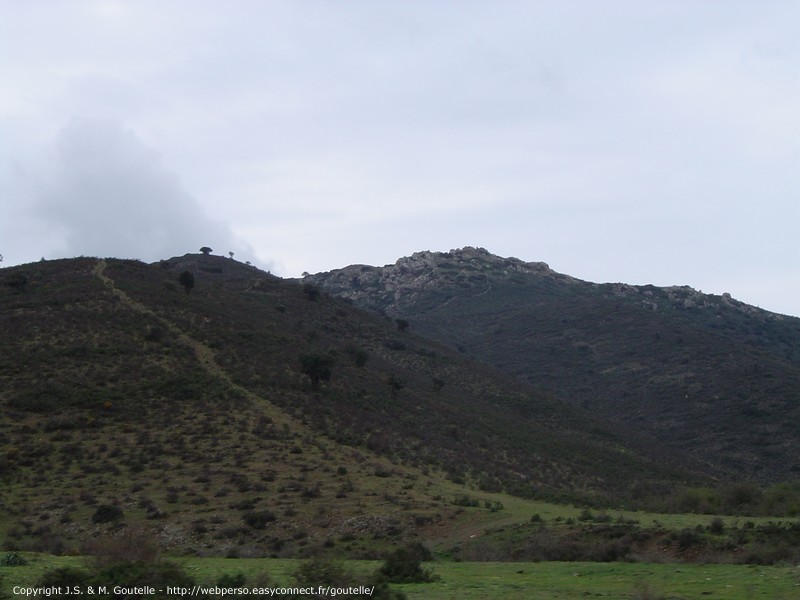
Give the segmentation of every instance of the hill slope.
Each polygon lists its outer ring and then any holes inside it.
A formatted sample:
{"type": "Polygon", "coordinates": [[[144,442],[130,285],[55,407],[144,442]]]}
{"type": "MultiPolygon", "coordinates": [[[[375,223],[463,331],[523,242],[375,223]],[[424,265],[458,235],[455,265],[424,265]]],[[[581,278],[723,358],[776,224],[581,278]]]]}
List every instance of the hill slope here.
{"type": "Polygon", "coordinates": [[[545,264],[495,256],[482,249],[466,248],[446,253],[420,252],[381,268],[355,265],[304,279],[368,309],[410,321],[412,330],[448,345],[585,408],[602,417],[647,431],[668,447],[686,449],[710,462],[721,476],[745,477],[767,482],[797,477],[800,473],[800,319],[770,313],[723,296],[706,295],[686,287],[662,287],[588,283],[554,272],[545,264]]]}
{"type": "Polygon", "coordinates": [[[445,522],[455,508],[436,488],[444,477],[488,490],[505,490],[524,495],[619,499],[703,481],[689,459],[665,456],[651,440],[620,427],[605,425],[587,412],[490,369],[309,286],[284,281],[237,262],[213,256],[189,255],[150,265],[135,261],[80,259],[36,263],[2,270],[0,292],[0,486],[1,526],[11,544],[56,552],[121,521],[158,529],[163,545],[199,552],[300,553],[335,536],[354,536],[349,552],[359,554],[358,538],[407,534],[432,522],[445,522]]]}

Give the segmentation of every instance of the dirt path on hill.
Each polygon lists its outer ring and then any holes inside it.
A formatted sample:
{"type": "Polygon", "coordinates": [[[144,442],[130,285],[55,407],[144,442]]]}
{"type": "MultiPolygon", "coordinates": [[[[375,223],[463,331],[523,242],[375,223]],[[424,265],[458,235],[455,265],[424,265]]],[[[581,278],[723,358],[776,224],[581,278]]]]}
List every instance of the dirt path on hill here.
{"type": "Polygon", "coordinates": [[[218,364],[211,349],[201,342],[191,337],[172,322],[156,313],[145,305],[133,299],[123,291],[116,287],[114,280],[105,274],[107,263],[105,259],[100,259],[92,271],[93,275],[99,278],[106,288],[122,302],[132,310],[155,319],[177,337],[179,341],[192,349],[199,363],[207,373],[222,380],[229,386],[250,400],[255,401],[268,408],[269,416],[279,424],[287,423],[295,427],[300,427],[300,425],[274,404],[233,381],[229,374],[218,364]]]}

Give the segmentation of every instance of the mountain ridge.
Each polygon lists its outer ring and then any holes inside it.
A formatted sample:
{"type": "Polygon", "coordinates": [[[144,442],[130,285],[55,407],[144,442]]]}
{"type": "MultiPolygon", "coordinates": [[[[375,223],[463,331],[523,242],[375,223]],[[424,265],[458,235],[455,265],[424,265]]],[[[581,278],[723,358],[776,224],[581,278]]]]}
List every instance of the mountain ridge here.
{"type": "Polygon", "coordinates": [[[688,447],[705,458],[710,457],[721,471],[767,482],[796,477],[800,470],[800,437],[790,423],[800,417],[800,318],[765,311],[724,295],[704,294],[687,286],[636,286],[622,283],[602,284],[587,282],[551,270],[547,264],[496,256],[481,248],[469,247],[445,253],[419,252],[384,267],[356,265],[302,279],[369,309],[410,323],[413,330],[437,340],[609,419],[644,429],[672,448],[688,447]]]}
{"type": "MultiPolygon", "coordinates": [[[[458,264],[482,263],[493,267],[509,277],[515,274],[531,274],[563,282],[612,289],[613,293],[622,297],[640,295],[642,304],[657,311],[658,305],[648,301],[648,297],[655,288],[667,292],[671,301],[686,308],[714,308],[723,304],[745,313],[758,314],[775,320],[793,319],[797,317],[763,309],[736,299],[726,292],[718,295],[706,294],[687,285],[656,286],[651,284],[631,284],[620,282],[598,283],[580,279],[551,269],[548,263],[540,261],[524,261],[515,257],[503,257],[493,254],[484,248],[467,246],[446,252],[418,251],[393,263],[380,267],[363,264],[355,264],[325,272],[305,275],[297,281],[315,282],[325,276],[325,286],[361,304],[369,304],[369,293],[358,293],[363,286],[360,274],[377,274],[386,291],[396,293],[390,310],[396,310],[407,301],[406,294],[413,290],[435,282],[437,273],[434,269],[457,268],[458,264]],[[406,276],[409,272],[420,274],[409,282],[406,276]],[[439,259],[455,259],[455,263],[443,262],[439,259]],[[347,276],[359,279],[357,283],[352,280],[346,282],[347,276]]],[[[383,299],[382,306],[388,303],[383,299]]]]}

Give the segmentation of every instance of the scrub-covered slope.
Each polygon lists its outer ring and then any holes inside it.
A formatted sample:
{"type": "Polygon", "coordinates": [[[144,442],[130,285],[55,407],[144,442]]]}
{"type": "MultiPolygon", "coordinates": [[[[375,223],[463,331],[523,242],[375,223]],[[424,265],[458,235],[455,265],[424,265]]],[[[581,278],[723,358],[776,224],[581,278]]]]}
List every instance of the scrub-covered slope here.
{"type": "Polygon", "coordinates": [[[599,416],[649,433],[669,447],[688,450],[707,461],[719,475],[773,482],[800,476],[800,319],[764,311],[724,295],[706,295],[690,288],[588,283],[553,271],[545,264],[495,256],[482,249],[466,248],[446,253],[420,252],[381,268],[359,265],[310,276],[304,280],[370,309],[410,322],[410,330],[432,338],[546,390],[599,416]]]}
{"type": "Polygon", "coordinates": [[[452,512],[452,501],[431,491],[443,477],[479,488],[527,495],[624,499],[632,494],[655,493],[697,478],[686,474],[687,460],[669,461],[650,440],[602,423],[585,412],[412,333],[309,286],[281,280],[236,261],[213,256],[189,255],[156,264],[86,258],[38,263],[0,270],[0,406],[0,495],[6,539],[23,547],[60,550],[120,521],[159,530],[163,544],[209,552],[300,553],[335,536],[405,535],[452,512]]]}

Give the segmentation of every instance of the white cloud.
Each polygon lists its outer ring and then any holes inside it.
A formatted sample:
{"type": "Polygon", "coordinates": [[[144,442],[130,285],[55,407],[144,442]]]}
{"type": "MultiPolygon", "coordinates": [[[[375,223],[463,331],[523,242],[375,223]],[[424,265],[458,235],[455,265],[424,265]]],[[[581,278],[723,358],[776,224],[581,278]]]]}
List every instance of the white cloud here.
{"type": "Polygon", "coordinates": [[[239,254],[253,256],[249,246],[234,238],[229,227],[206,216],[200,204],[182,186],[178,177],[164,167],[158,155],[142,143],[134,133],[115,122],[89,119],[73,119],[58,135],[39,162],[29,164],[19,173],[20,189],[29,195],[31,216],[54,235],[48,241],[47,251],[66,256],[82,255],[130,257],[150,261],[196,251],[203,245],[210,245],[224,252],[231,250],[239,254]]]}

